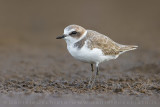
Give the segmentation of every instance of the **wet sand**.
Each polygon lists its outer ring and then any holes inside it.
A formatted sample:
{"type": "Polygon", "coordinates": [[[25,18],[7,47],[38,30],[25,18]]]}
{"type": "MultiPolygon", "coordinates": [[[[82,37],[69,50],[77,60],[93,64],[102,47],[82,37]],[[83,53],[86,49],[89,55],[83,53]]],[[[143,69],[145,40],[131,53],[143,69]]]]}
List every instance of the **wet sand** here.
{"type": "Polygon", "coordinates": [[[51,49],[39,49],[36,47],[21,46],[17,49],[18,45],[16,48],[1,48],[1,53],[0,57],[1,61],[0,64],[1,69],[0,74],[0,83],[1,103],[4,104],[22,103],[24,101],[27,103],[40,103],[44,102],[50,104],[49,100],[54,101],[55,105],[63,105],[64,102],[71,103],[72,100],[75,103],[84,103],[83,100],[88,104],[97,102],[98,103],[103,103],[104,106],[107,100],[107,104],[115,104],[118,100],[120,104],[124,101],[126,103],[133,104],[145,102],[151,104],[153,103],[159,105],[160,85],[160,62],[156,59],[159,59],[160,57],[158,52],[145,50],[141,51],[140,50],[129,52],[125,54],[120,56],[117,60],[113,60],[109,62],[104,63],[100,65],[100,73],[95,85],[92,89],[87,88],[88,83],[91,73],[89,64],[84,63],[74,60],[66,51],[62,52],[56,53],[51,49]],[[34,99],[31,102],[30,99],[34,99]],[[61,100],[62,104],[59,104],[61,100]],[[144,52],[146,53],[144,56],[144,52]]]}

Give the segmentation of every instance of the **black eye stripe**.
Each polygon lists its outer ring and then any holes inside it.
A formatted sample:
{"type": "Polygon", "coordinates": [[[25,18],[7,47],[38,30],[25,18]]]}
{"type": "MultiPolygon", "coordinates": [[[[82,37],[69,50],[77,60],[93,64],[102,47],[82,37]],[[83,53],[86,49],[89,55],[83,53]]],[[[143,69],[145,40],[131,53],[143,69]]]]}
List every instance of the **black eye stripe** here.
{"type": "Polygon", "coordinates": [[[70,35],[77,34],[77,33],[78,32],[74,31],[70,33],[70,35]]]}

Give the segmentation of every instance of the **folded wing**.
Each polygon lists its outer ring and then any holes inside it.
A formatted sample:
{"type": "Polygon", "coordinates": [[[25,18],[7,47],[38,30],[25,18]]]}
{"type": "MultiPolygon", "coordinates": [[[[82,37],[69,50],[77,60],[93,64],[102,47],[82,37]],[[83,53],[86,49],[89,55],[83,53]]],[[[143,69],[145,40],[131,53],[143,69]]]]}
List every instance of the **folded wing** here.
{"type": "Polygon", "coordinates": [[[88,39],[88,48],[92,49],[91,50],[95,48],[101,49],[104,55],[119,55],[119,54],[124,52],[127,51],[131,50],[136,49],[136,46],[130,45],[122,45],[115,42],[108,37],[95,31],[89,30],[88,31],[87,37],[88,39]]]}

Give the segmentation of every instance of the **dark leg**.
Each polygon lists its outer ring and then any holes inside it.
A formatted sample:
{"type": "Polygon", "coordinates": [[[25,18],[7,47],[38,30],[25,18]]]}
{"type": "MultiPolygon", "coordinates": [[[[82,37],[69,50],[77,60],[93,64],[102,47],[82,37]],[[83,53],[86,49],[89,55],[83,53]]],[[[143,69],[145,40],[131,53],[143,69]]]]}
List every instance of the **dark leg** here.
{"type": "Polygon", "coordinates": [[[97,75],[99,75],[99,68],[100,67],[96,66],[97,71],[96,74],[97,75]]]}
{"type": "Polygon", "coordinates": [[[93,69],[93,64],[91,64],[91,69],[92,73],[89,81],[88,86],[91,86],[93,75],[94,67],[93,69]]]}
{"type": "Polygon", "coordinates": [[[93,66],[93,64],[91,64],[91,71],[93,72],[94,71],[93,66]]]}
{"type": "Polygon", "coordinates": [[[99,83],[99,77],[98,79],[99,73],[99,67],[97,63],[96,65],[96,70],[97,68],[96,74],[96,78],[99,83]]]}
{"type": "Polygon", "coordinates": [[[92,88],[94,84],[99,73],[99,66],[98,68],[99,63],[97,63],[96,66],[97,70],[94,78],[92,82],[91,87],[92,88]]]}

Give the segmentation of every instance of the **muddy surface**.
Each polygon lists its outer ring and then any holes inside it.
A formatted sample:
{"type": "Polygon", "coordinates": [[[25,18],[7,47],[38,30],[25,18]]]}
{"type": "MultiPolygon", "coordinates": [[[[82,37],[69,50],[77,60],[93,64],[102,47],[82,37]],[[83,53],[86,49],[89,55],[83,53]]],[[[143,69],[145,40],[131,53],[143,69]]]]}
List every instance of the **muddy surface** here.
{"type": "Polygon", "coordinates": [[[32,48],[35,52],[33,51],[29,52],[23,48],[18,50],[14,49],[10,54],[7,50],[3,50],[4,53],[1,52],[1,64],[0,62],[1,70],[1,74],[0,79],[1,81],[0,92],[5,94],[15,92],[22,92],[26,94],[39,93],[64,94],[68,94],[72,93],[74,94],[93,93],[100,94],[98,93],[113,94],[136,95],[152,95],[156,94],[156,95],[160,93],[160,62],[156,59],[160,59],[159,53],[147,51],[142,51],[148,53],[142,56],[143,53],[139,51],[135,52],[130,52],[125,54],[120,58],[116,60],[104,63],[100,65],[100,73],[95,85],[92,90],[87,88],[88,82],[91,75],[90,66],[89,64],[79,62],[75,60],[69,55],[65,55],[62,53],[57,54],[59,55],[54,55],[55,53],[51,51],[41,50],[37,50],[32,48]]]}
{"type": "Polygon", "coordinates": [[[1,59],[0,66],[1,67],[0,74],[0,83],[1,103],[8,103],[12,104],[16,101],[30,101],[30,99],[34,99],[30,102],[33,103],[32,101],[45,101],[50,104],[50,100],[56,103],[59,101],[67,101],[73,101],[74,103],[77,101],[87,101],[87,104],[92,101],[120,101],[120,103],[128,101],[128,103],[136,103],[136,101],[146,101],[150,103],[154,103],[159,104],[160,86],[160,63],[158,59],[160,58],[159,53],[154,51],[147,51],[145,50],[141,51],[129,52],[123,55],[121,55],[119,59],[104,63],[100,65],[100,73],[98,78],[92,90],[87,87],[90,75],[91,77],[90,65],[85,63],[80,62],[73,59],[70,55],[59,52],[59,54],[55,53],[52,49],[38,49],[34,47],[28,47],[24,46],[17,48],[18,46],[15,48],[0,49],[1,53],[0,58],[1,59]],[[10,97],[2,97],[6,95],[10,97]],[[11,99],[7,101],[3,99],[11,99]],[[147,53],[144,55],[143,53],[147,53]]]}
{"type": "Polygon", "coordinates": [[[115,101],[123,102],[131,104],[136,102],[143,101],[147,103],[159,105],[160,97],[160,31],[159,27],[160,23],[160,14],[158,2],[144,1],[146,2],[126,2],[100,1],[102,2],[94,1],[91,3],[88,1],[79,1],[77,6],[73,1],[64,3],[63,8],[60,7],[61,2],[55,1],[56,2],[50,1],[44,2],[43,0],[38,2],[34,1],[22,2],[18,0],[13,3],[5,1],[1,1],[0,6],[1,15],[0,20],[1,24],[0,29],[0,100],[2,104],[13,104],[14,99],[15,101],[20,103],[32,100],[32,102],[55,101],[55,102],[62,101],[63,105],[65,101],[72,102],[83,101],[91,102],[102,101],[112,101],[111,104],[115,101]],[[66,44],[64,40],[55,40],[56,36],[62,34],[64,27],[73,23],[78,24],[87,28],[99,31],[99,32],[110,35],[109,37],[118,42],[123,44],[138,45],[138,50],[127,52],[119,57],[118,59],[100,64],[100,71],[99,76],[92,90],[87,87],[91,73],[90,64],[77,61],[69,54],[66,48],[66,44]],[[80,8],[82,5],[84,8],[80,8]]]}

